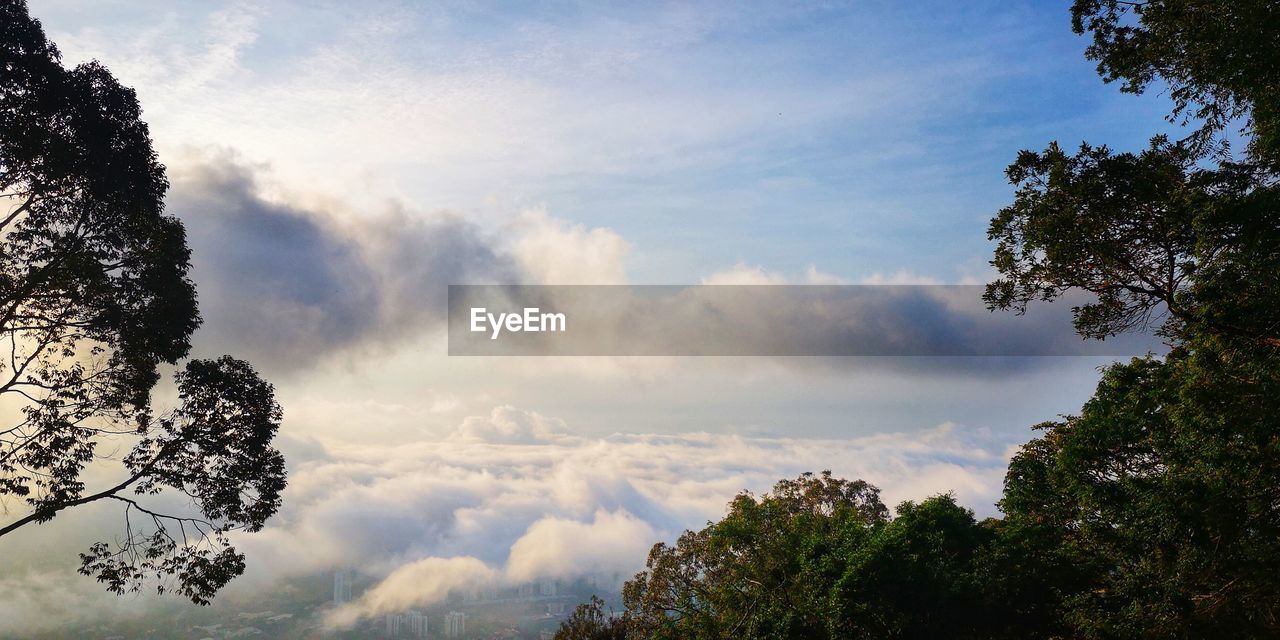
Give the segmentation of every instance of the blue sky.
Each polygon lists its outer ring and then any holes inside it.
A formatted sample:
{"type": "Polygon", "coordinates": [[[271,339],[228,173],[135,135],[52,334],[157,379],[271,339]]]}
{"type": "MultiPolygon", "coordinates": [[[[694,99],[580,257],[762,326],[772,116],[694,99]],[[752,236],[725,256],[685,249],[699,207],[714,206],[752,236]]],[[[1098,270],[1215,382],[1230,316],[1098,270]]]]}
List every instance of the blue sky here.
{"type": "MultiPolygon", "coordinates": [[[[984,235],[987,218],[1011,196],[1001,173],[1019,149],[1086,140],[1132,150],[1163,128],[1164,97],[1123,95],[1101,82],[1082,53],[1086,42],[1069,31],[1068,2],[915,2],[656,4],[559,3],[520,5],[379,3],[316,9],[296,3],[228,4],[215,19],[202,3],[160,7],[110,4],[91,9],[54,1],[34,6],[71,55],[132,58],[111,67],[142,90],[144,105],[166,123],[178,108],[147,99],[148,86],[184,72],[207,73],[204,89],[243,93],[243,100],[281,102],[292,125],[314,116],[327,129],[388,111],[427,122],[380,156],[368,151],[360,170],[379,176],[381,187],[426,209],[451,209],[483,218],[486,201],[507,208],[542,206],[556,216],[620,232],[635,248],[628,271],[639,282],[687,282],[737,261],[785,273],[812,265],[847,278],[904,270],[945,281],[981,274],[990,249],[984,235]],[[234,49],[236,68],[218,70],[192,55],[221,43],[234,49]],[[469,152],[466,132],[482,128],[486,139],[469,152]],[[394,90],[417,77],[425,80],[419,91],[394,90]],[[229,45],[236,31],[253,38],[229,45]]],[[[289,155],[252,143],[253,127],[225,109],[205,122],[185,122],[160,143],[224,144],[278,168],[295,163],[289,155]]],[[[317,144],[309,161],[340,151],[317,144]]]]}

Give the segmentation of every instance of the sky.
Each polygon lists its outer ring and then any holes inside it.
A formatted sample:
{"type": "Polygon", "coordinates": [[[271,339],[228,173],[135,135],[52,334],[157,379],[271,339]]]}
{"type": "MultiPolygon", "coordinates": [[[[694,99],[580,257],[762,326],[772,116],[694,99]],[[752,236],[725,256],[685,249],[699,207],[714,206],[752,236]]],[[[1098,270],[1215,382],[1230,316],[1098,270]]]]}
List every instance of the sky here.
{"type": "MultiPolygon", "coordinates": [[[[463,358],[445,355],[445,286],[466,283],[590,284],[983,283],[991,277],[986,221],[1013,196],[1002,172],[1020,149],[1091,142],[1134,151],[1165,130],[1166,96],[1131,96],[1101,82],[1070,27],[1067,2],[529,3],[82,2],[31,0],[31,8],[70,65],[96,58],[136,91],[172,184],[167,207],[187,225],[204,324],[195,337],[195,354],[245,356],[275,384],[286,415],[280,439],[292,476],[284,509],[264,532],[240,539],[251,569],[232,589],[264,589],[280,581],[355,565],[381,582],[342,615],[348,620],[429,602],[454,585],[639,569],[649,545],[718,517],[733,494],[809,470],[826,469],[879,484],[889,503],[950,491],[981,516],[995,515],[1005,463],[1038,423],[1079,410],[1108,359],[463,358]]],[[[74,574],[74,552],[97,523],[115,523],[114,511],[90,508],[22,536],[16,544],[34,552],[0,560],[0,631],[28,630],[76,616],[137,615],[74,574]]]]}

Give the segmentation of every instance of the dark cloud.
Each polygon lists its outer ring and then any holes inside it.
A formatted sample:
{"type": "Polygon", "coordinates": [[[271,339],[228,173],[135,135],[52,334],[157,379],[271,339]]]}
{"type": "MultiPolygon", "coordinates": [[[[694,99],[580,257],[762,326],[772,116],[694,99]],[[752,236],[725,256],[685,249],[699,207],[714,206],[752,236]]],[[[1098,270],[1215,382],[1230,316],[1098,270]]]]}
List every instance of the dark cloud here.
{"type": "Polygon", "coordinates": [[[279,373],[304,367],[329,354],[355,348],[384,348],[420,329],[440,325],[445,312],[446,286],[451,283],[509,281],[514,269],[508,259],[500,255],[474,225],[453,216],[416,217],[403,210],[392,210],[340,223],[322,213],[268,200],[261,195],[250,169],[223,156],[183,169],[169,196],[169,209],[186,223],[204,323],[195,340],[200,354],[230,352],[249,357],[262,368],[279,373]]]}

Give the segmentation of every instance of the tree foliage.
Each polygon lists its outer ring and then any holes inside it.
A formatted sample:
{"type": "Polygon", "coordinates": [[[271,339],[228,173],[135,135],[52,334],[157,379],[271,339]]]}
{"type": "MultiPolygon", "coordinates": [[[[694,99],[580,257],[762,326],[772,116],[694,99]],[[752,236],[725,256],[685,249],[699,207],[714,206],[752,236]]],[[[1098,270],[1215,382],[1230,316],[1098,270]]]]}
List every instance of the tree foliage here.
{"type": "Polygon", "coordinates": [[[1042,152],[1023,151],[1007,171],[1010,181],[1018,187],[1013,204],[999,211],[989,226],[989,237],[997,243],[993,264],[1002,276],[987,286],[986,299],[993,307],[1023,311],[1031,301],[1055,299],[1070,289],[1094,293],[1095,301],[1075,308],[1076,329],[1085,337],[1103,338],[1156,324],[1172,339],[1186,340],[1185,331],[1211,332],[1279,344],[1275,317],[1267,314],[1266,295],[1278,284],[1276,247],[1280,245],[1280,220],[1275,216],[1277,197],[1272,176],[1254,166],[1233,163],[1209,169],[1196,167],[1197,158],[1183,147],[1158,137],[1141,153],[1113,153],[1110,149],[1083,144],[1075,154],[1068,154],[1055,143],[1042,152]]]}
{"type": "Polygon", "coordinates": [[[1122,80],[1124,90],[1139,92],[1157,81],[1170,87],[1174,118],[1197,121],[1196,133],[1177,143],[1156,137],[1149,148],[1134,155],[1086,145],[1070,156],[1053,144],[1043,153],[1023,152],[1008,171],[1018,190],[1013,204],[998,213],[990,228],[1001,278],[987,287],[987,300],[993,307],[1023,309],[1031,300],[1052,299],[1070,288],[1093,292],[1097,300],[1076,309],[1077,328],[1086,336],[1104,337],[1158,320],[1172,349],[1164,358],[1142,358],[1108,367],[1094,396],[1077,415],[1039,426],[1046,433],[1021,449],[1011,462],[1001,506],[1000,560],[1025,589],[1024,607],[1060,635],[1088,638],[1275,637],[1280,628],[1280,436],[1275,417],[1280,406],[1280,305],[1280,203],[1276,172],[1280,55],[1276,3],[1179,0],[1128,2],[1077,0],[1073,9],[1075,29],[1094,36],[1088,53],[1106,80],[1122,80]],[[1241,159],[1215,152],[1207,142],[1236,121],[1250,144],[1241,159]]]}
{"type": "Polygon", "coordinates": [[[591,600],[576,607],[574,611],[561,625],[554,636],[554,640],[626,640],[627,624],[625,619],[613,615],[612,610],[606,611],[604,601],[596,596],[592,596],[591,600]]]}
{"type": "Polygon", "coordinates": [[[1018,188],[1014,202],[993,218],[988,235],[998,243],[993,263],[1001,277],[988,286],[987,300],[993,307],[1023,309],[1030,300],[1051,300],[1070,288],[1095,293],[1098,302],[1077,309],[1077,326],[1083,335],[1101,338],[1157,320],[1173,333],[1195,318],[1195,329],[1277,342],[1274,314],[1264,319],[1268,295],[1278,285],[1276,247],[1280,240],[1276,187],[1280,156],[1280,24],[1280,6],[1268,0],[1151,0],[1137,3],[1117,0],[1077,0],[1072,7],[1074,29],[1093,37],[1087,52],[1106,81],[1121,81],[1124,91],[1139,93],[1154,84],[1166,86],[1173,103],[1171,119],[1197,126],[1187,139],[1175,142],[1158,136],[1140,153],[1115,153],[1104,146],[1083,145],[1072,155],[1053,143],[1043,152],[1023,151],[1007,171],[1010,181],[1018,188]],[[1234,123],[1239,123],[1249,148],[1242,158],[1210,153],[1209,142],[1234,123]]]}
{"type": "Polygon", "coordinates": [[[825,634],[830,603],[814,586],[831,583],[823,563],[832,539],[844,530],[860,530],[888,517],[877,489],[861,481],[845,481],[825,474],[778,482],[772,494],[757,498],[745,492],[733,500],[726,517],[702,530],[683,533],[674,546],[659,543],[653,547],[647,562],[648,571],[625,585],[624,601],[635,626],[649,630],[653,637],[694,638],[800,636],[825,634]]]}
{"type": "Polygon", "coordinates": [[[165,171],[157,159],[134,92],[120,84],[96,60],[68,69],[23,2],[0,2],[0,199],[0,341],[0,396],[20,414],[14,423],[0,428],[0,498],[18,498],[28,511],[0,527],[0,536],[47,521],[68,508],[104,500],[122,503],[126,522],[124,537],[94,545],[82,558],[81,572],[98,578],[113,592],[136,590],[150,577],[167,578],[179,593],[201,604],[244,568],[243,559],[229,544],[225,534],[233,529],[256,530],[278,509],[284,482],[283,459],[271,444],[281,419],[272,388],[246,363],[230,358],[189,361],[175,376],[178,404],[172,411],[156,412],[151,397],[162,367],[176,364],[189,353],[190,337],[200,321],[189,271],[189,251],[181,221],[164,213],[165,171]],[[148,498],[167,490],[183,496],[194,509],[162,513],[148,498]],[[85,471],[116,463],[118,483],[89,488],[85,471]]]}
{"type": "Polygon", "coordinates": [[[759,497],[741,493],[730,505],[728,515],[702,530],[686,532],[673,546],[660,543],[652,549],[645,570],[626,585],[624,592],[629,630],[636,638],[872,638],[987,637],[990,623],[1000,624],[1000,605],[986,598],[978,569],[988,552],[995,533],[947,495],[901,504],[892,518],[873,487],[862,481],[843,481],[826,472],[778,482],[772,493],[759,497]]]}
{"type": "Polygon", "coordinates": [[[1280,501],[1280,439],[1274,419],[1278,396],[1252,397],[1254,393],[1280,390],[1271,382],[1255,389],[1253,382],[1233,384],[1181,349],[1162,361],[1148,357],[1108,368],[1095,394],[1078,415],[1044,426],[1046,434],[1023,449],[1012,461],[1001,508],[1018,531],[1014,538],[1052,548],[1057,563],[1041,566],[1073,566],[1073,580],[1057,580],[1067,624],[1083,637],[1192,638],[1214,636],[1231,629],[1230,637],[1270,637],[1280,630],[1280,501]]]}
{"type": "Polygon", "coordinates": [[[1106,82],[1120,81],[1123,92],[1142,93],[1153,85],[1167,87],[1173,106],[1169,120],[1183,124],[1199,124],[1187,141],[1193,151],[1206,152],[1223,131],[1239,120],[1250,138],[1250,151],[1255,157],[1273,162],[1280,159],[1280,99],[1277,84],[1277,63],[1280,59],[1280,6],[1269,0],[1075,0],[1071,9],[1073,30],[1079,34],[1089,34],[1092,41],[1085,55],[1098,63],[1097,70],[1106,82]]]}

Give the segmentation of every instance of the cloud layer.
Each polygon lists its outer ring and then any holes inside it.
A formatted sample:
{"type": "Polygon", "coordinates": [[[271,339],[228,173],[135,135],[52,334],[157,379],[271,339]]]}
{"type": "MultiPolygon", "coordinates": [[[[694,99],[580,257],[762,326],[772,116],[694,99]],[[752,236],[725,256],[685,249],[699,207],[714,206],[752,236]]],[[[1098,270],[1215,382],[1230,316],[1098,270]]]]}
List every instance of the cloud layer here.
{"type": "Polygon", "coordinates": [[[776,480],[812,470],[831,469],[840,476],[866,479],[884,488],[888,502],[950,491],[983,514],[992,514],[1011,444],[984,431],[946,424],[914,434],[890,433],[851,439],[756,438],[698,433],[672,436],[633,433],[594,438],[573,435],[562,421],[510,407],[496,407],[489,415],[468,418],[451,434],[440,440],[396,447],[328,444],[297,455],[283,515],[272,527],[240,541],[249,556],[250,585],[349,566],[383,578],[361,598],[332,614],[328,622],[343,626],[361,617],[436,603],[452,589],[514,584],[542,577],[571,578],[594,574],[626,576],[641,568],[649,546],[721,515],[727,503],[740,490],[766,491],[776,480]]]}
{"type": "MultiPolygon", "coordinates": [[[[255,593],[275,593],[295,579],[353,568],[376,581],[352,603],[326,613],[325,623],[339,628],[369,616],[437,603],[451,591],[510,586],[541,578],[603,577],[622,580],[641,568],[649,546],[722,516],[727,502],[740,491],[766,492],[777,480],[828,468],[841,477],[865,479],[881,487],[887,504],[949,491],[981,515],[993,515],[1008,457],[1018,442],[982,429],[947,423],[910,433],[885,433],[842,439],[761,437],[706,433],[582,435],[564,421],[529,410],[501,406],[461,421],[452,432],[406,445],[342,443],[295,435],[283,435],[281,444],[292,467],[283,509],[260,533],[237,535],[236,544],[247,556],[248,573],[233,583],[220,601],[252,603],[255,593]]],[[[179,605],[170,598],[115,599],[90,581],[74,576],[68,552],[118,525],[119,513],[106,508],[57,519],[10,548],[20,557],[49,557],[50,566],[16,571],[9,561],[0,563],[0,614],[0,636],[48,628],[50,624],[102,623],[179,605]]]]}

